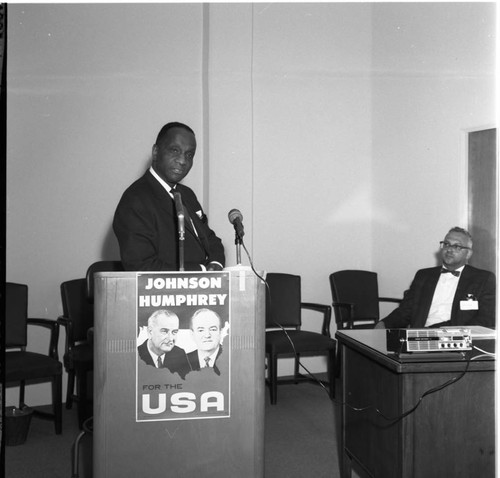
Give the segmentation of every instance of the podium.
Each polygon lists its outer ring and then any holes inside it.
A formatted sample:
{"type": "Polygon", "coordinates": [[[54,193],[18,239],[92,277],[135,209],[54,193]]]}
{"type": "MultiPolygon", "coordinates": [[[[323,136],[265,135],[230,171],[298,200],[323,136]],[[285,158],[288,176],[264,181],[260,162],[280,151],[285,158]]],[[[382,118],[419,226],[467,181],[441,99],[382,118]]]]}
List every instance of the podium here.
{"type": "MultiPolygon", "coordinates": [[[[265,291],[263,282],[248,270],[216,273],[228,283],[229,302],[224,301],[223,294],[214,294],[229,310],[229,331],[223,342],[223,354],[230,358],[218,376],[205,369],[188,373],[184,379],[166,369],[145,366],[137,355],[140,308],[144,301],[138,283],[149,273],[121,272],[105,272],[95,274],[95,337],[93,449],[93,478],[107,478],[140,476],[211,477],[264,477],[264,348],[265,340],[264,323],[265,291]],[[166,401],[163,392],[151,397],[147,388],[169,389],[166,401]],[[218,382],[224,382],[228,390],[210,395],[211,388],[217,389],[218,382]],[[158,378],[146,382],[141,378],[146,371],[158,378]],[[223,400],[223,407],[213,402],[214,394],[223,400]],[[144,420],[143,408],[153,413],[144,420]]],[[[159,280],[154,284],[173,284],[177,278],[188,277],[192,284],[198,277],[211,278],[210,273],[180,273],[150,273],[153,278],[167,276],[167,282],[159,280]]],[[[190,333],[185,321],[181,320],[179,335],[190,333]]],[[[161,308],[168,308],[168,296],[164,295],[161,308]]],[[[192,302],[198,300],[198,296],[188,297],[188,289],[185,296],[192,302]]],[[[206,302],[209,294],[198,294],[206,302]]]]}

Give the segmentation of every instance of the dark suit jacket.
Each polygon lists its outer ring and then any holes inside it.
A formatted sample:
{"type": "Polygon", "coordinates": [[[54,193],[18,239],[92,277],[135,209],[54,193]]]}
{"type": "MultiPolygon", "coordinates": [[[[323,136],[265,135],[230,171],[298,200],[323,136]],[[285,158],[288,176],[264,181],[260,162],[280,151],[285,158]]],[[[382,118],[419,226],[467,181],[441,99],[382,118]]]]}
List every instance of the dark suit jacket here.
{"type": "MultiPolygon", "coordinates": [[[[174,201],[152,174],[148,170],[144,175],[132,184],[124,193],[114,214],[113,228],[119,243],[122,262],[125,270],[142,271],[179,271],[179,243],[176,211],[174,201]]],[[[198,235],[194,232],[189,221],[185,219],[184,266],[185,270],[201,270],[200,265],[215,261],[225,265],[224,249],[221,241],[209,227],[205,216],[194,192],[186,186],[178,184],[176,188],[181,194],[183,202],[196,228],[198,235]],[[196,214],[200,210],[201,218],[196,214]]]]}
{"type": "MultiPolygon", "coordinates": [[[[198,355],[198,350],[194,350],[194,351],[188,353],[187,356],[192,370],[195,371],[201,370],[201,368],[198,355]]],[[[214,363],[214,369],[217,368],[219,357],[221,356],[222,350],[222,346],[220,346],[216,357],[214,363]]]]}
{"type": "MultiPolygon", "coordinates": [[[[466,264],[460,276],[452,307],[450,326],[480,325],[488,327],[495,327],[495,298],[496,294],[495,275],[489,271],[478,269],[466,264]],[[460,301],[465,299],[469,293],[478,300],[478,310],[460,310],[460,301]]],[[[427,319],[435,289],[440,276],[441,266],[418,271],[410,287],[405,293],[401,305],[384,319],[385,328],[423,328],[427,319]]]]}
{"type": "MultiPolygon", "coordinates": [[[[174,346],[172,350],[164,354],[163,361],[163,368],[167,368],[173,373],[179,373],[179,374],[183,380],[191,368],[185,352],[181,347],[174,346]]],[[[156,367],[156,366],[148,350],[147,345],[148,339],[138,346],[138,353],[140,358],[147,364],[156,367]]]]}

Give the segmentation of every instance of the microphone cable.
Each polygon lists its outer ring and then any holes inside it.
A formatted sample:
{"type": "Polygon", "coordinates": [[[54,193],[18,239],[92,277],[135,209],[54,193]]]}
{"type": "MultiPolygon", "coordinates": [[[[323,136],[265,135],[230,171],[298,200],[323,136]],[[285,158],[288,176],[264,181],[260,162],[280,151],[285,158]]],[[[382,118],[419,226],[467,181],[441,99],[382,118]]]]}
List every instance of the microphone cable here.
{"type": "Polygon", "coordinates": [[[457,376],[452,378],[445,382],[422,393],[415,405],[406,411],[399,415],[394,417],[390,417],[384,414],[381,410],[374,406],[359,407],[355,407],[345,402],[335,402],[341,405],[345,405],[354,411],[361,412],[372,409],[383,418],[393,424],[403,419],[416,411],[416,410],[422,402],[425,397],[442,390],[453,384],[455,384],[465,376],[469,369],[470,363],[474,360],[487,356],[495,357],[495,354],[487,352],[475,346],[472,347],[482,353],[474,357],[469,357],[466,362],[466,368],[457,376]]]}

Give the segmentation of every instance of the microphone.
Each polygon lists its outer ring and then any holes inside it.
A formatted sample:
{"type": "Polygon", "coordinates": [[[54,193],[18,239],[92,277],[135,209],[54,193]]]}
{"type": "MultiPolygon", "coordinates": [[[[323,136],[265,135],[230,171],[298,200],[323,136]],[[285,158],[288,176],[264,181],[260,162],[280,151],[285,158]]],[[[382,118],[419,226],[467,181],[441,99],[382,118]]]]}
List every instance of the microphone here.
{"type": "Polygon", "coordinates": [[[236,233],[239,237],[241,239],[244,235],[244,231],[243,222],[242,224],[243,217],[241,213],[238,209],[233,209],[229,211],[228,216],[229,222],[234,226],[236,233]]]}
{"type": "Polygon", "coordinates": [[[185,231],[184,226],[184,221],[185,215],[180,193],[174,189],[173,194],[176,211],[178,218],[179,239],[184,241],[184,235],[185,231]]]}

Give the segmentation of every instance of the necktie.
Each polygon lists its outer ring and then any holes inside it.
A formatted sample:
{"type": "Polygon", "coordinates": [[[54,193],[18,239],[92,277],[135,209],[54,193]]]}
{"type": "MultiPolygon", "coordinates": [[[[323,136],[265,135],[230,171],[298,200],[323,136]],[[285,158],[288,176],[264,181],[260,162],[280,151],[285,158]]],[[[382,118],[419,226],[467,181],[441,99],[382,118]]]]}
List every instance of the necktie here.
{"type": "MultiPolygon", "coordinates": [[[[216,365],[215,362],[212,368],[217,375],[220,375],[220,371],[216,365]]],[[[210,359],[209,357],[205,357],[204,360],[206,364],[206,367],[210,367],[210,359]]]]}
{"type": "Polygon", "coordinates": [[[455,271],[449,270],[445,268],[442,268],[441,271],[441,273],[450,273],[456,277],[458,277],[460,276],[460,272],[459,271],[455,271]]]}
{"type": "Polygon", "coordinates": [[[157,363],[157,368],[162,368],[163,364],[162,363],[161,356],[158,356],[157,363]]]}

